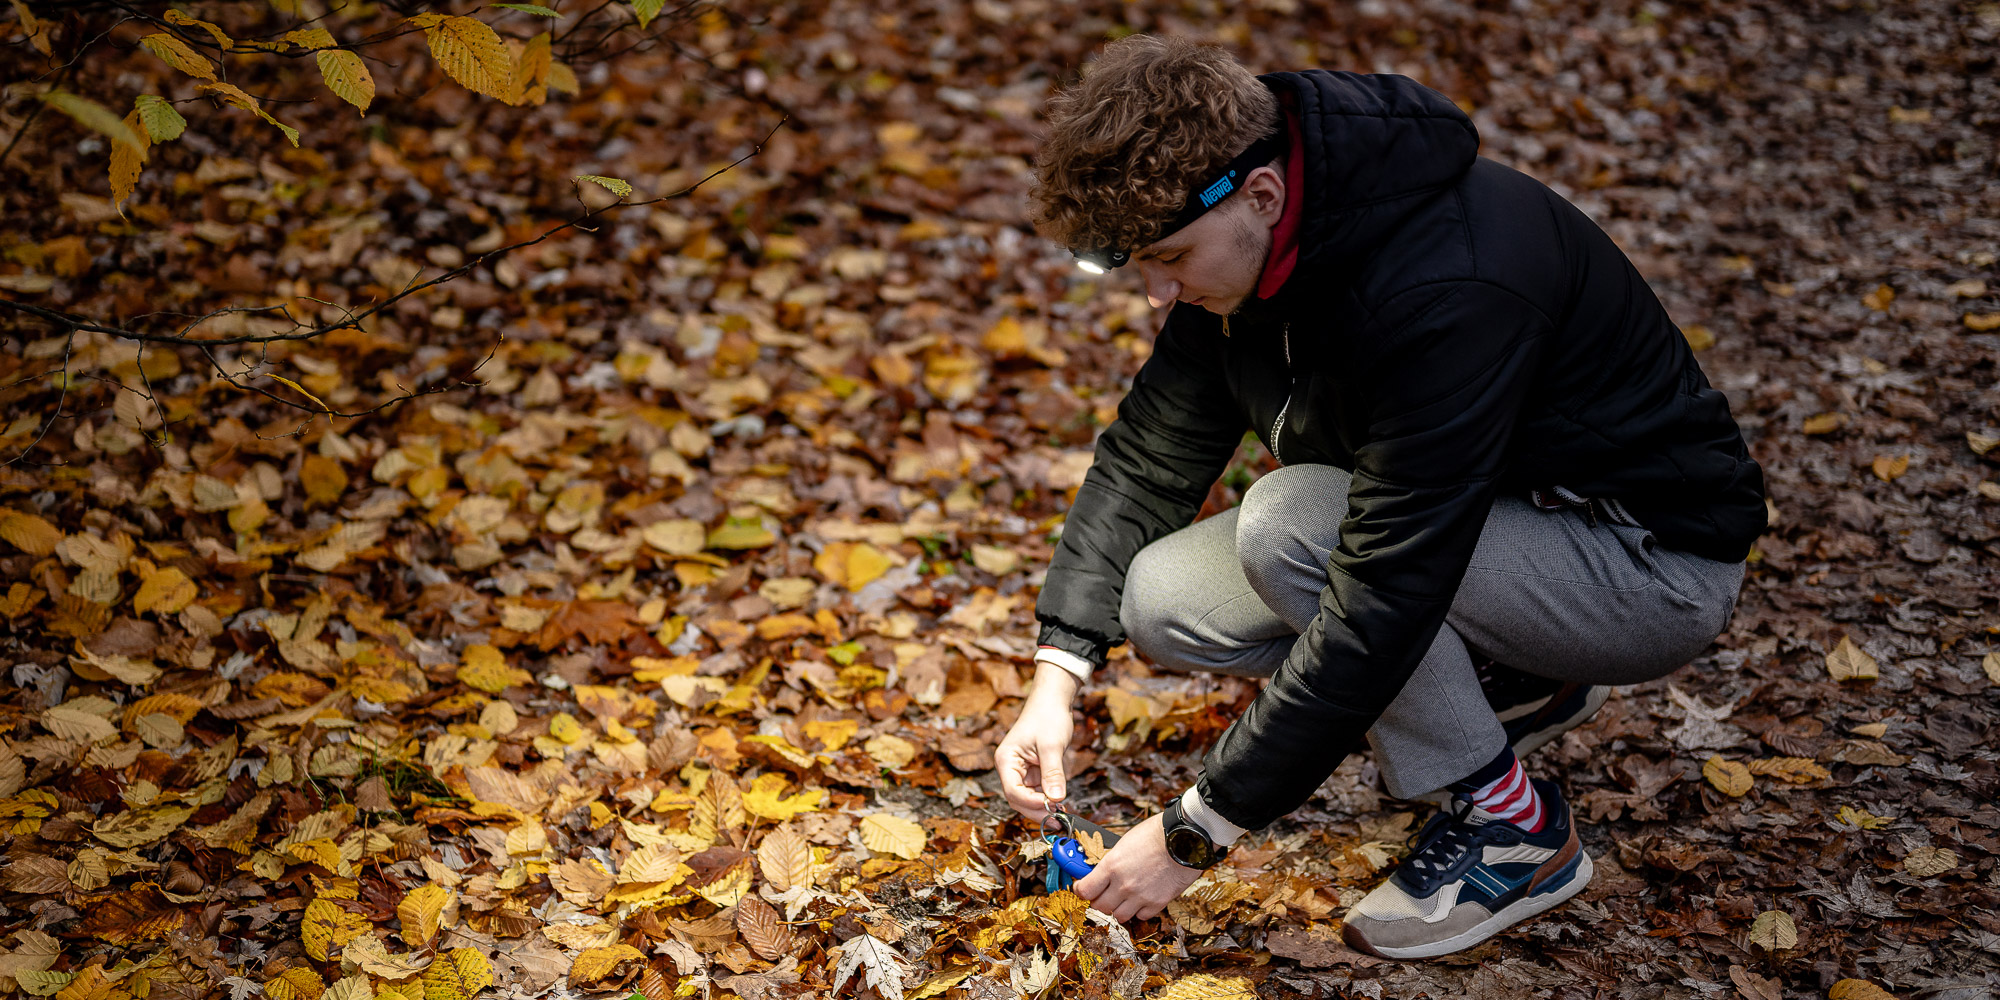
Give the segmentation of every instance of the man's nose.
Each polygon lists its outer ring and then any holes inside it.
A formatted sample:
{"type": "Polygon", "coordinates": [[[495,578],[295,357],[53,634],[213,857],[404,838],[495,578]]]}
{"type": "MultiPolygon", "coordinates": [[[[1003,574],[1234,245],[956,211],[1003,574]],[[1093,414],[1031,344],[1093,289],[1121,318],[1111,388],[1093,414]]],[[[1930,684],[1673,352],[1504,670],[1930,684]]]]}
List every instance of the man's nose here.
{"type": "Polygon", "coordinates": [[[1160,308],[1175,302],[1179,297],[1182,287],[1180,283],[1151,269],[1141,269],[1146,285],[1148,301],[1155,308],[1160,308]]]}

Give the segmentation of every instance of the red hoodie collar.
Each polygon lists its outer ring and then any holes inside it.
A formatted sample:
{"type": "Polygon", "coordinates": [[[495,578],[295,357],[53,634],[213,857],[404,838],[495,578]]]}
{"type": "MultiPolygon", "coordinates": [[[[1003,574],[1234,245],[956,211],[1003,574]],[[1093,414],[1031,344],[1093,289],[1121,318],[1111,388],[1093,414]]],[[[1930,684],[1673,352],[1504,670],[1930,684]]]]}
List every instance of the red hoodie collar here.
{"type": "Polygon", "coordinates": [[[1273,228],[1272,246],[1256,290],[1257,298],[1269,299],[1281,289],[1291,275],[1297,263],[1299,247],[1299,234],[1305,198],[1303,177],[1304,159],[1300,117],[1291,107],[1292,100],[1289,94],[1284,96],[1289,152],[1285,169],[1286,202],[1279,221],[1273,228]]]}

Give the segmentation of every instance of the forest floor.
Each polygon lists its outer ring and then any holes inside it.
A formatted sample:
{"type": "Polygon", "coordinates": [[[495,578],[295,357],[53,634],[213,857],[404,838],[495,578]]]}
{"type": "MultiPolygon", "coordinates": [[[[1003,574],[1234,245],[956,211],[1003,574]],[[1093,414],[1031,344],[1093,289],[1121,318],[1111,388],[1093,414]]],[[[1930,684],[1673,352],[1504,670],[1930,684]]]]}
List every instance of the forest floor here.
{"type": "MultiPolygon", "coordinates": [[[[1150,3],[867,4],[836,0],[688,20],[684,43],[578,68],[580,96],[516,110],[412,78],[366,122],[322,99],[280,113],[352,143],[323,155],[211,115],[149,164],[128,223],[104,213],[102,143],[19,154],[34,179],[4,202],[5,295],[98,318],[308,296],[353,305],[575,214],[573,173],[628,178],[644,196],[680,189],[778,129],[760,153],[676,203],[619,212],[404,303],[365,332],[217,357],[348,407],[473,371],[476,383],[352,420],[313,420],[204,375],[201,356],[21,324],[0,333],[1,450],[29,458],[0,472],[0,817],[0,984],[69,997],[496,995],[925,996],[1818,997],[1974,1000],[2000,991],[2000,447],[2000,5],[1965,3],[1150,3]],[[1686,670],[1618,693],[1597,718],[1529,759],[1575,802],[1598,875],[1577,900],[1468,952],[1427,963],[1381,962],[1340,946],[1336,918],[1389,868],[1428,807],[1386,799],[1366,758],[1351,759],[1306,807],[1249,839],[1166,916],[1120,928],[1032,892],[1034,833],[999,798],[991,750],[1021,707],[1035,596],[1064,507],[1159,321],[1129,274],[1093,281],[1024,228],[1026,179],[1041,103],[1105,38],[1134,29],[1216,39],[1259,71],[1311,67],[1406,73],[1457,98],[1479,125],[1483,153],[1543,179],[1600,221],[1650,279],[1732,407],[1768,480],[1774,513],[1728,633],[1686,670]],[[74,392],[44,436],[56,389],[28,376],[67,356],[74,392]],[[141,374],[161,405],[130,403],[141,374]]],[[[1165,676],[1124,655],[1087,690],[1074,809],[1114,828],[1138,821],[1187,785],[1207,744],[1256,693],[1249,682],[1165,676]]],[[[1210,500],[1223,507],[1271,460],[1248,452],[1210,500]]],[[[161,76],[142,51],[97,68],[161,76]]],[[[239,313],[201,335],[258,329],[239,313]]]]}

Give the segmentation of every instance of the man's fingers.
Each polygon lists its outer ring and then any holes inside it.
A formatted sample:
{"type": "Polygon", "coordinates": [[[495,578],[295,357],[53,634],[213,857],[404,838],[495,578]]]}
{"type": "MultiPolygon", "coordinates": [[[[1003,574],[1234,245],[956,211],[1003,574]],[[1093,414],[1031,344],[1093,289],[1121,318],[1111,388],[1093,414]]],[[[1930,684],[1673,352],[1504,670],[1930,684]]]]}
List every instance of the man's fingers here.
{"type": "Polygon", "coordinates": [[[1051,800],[1062,800],[1066,795],[1066,777],[1063,765],[1064,747],[1047,744],[1038,747],[1037,751],[1041,772],[1041,788],[1051,800]]]}

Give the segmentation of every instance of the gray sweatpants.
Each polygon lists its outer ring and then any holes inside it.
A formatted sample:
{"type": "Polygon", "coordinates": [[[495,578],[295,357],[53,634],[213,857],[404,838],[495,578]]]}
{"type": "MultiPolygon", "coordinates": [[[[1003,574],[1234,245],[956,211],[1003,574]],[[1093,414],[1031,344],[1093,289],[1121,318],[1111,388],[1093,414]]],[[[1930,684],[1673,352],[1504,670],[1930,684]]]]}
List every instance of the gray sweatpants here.
{"type": "MultiPolygon", "coordinates": [[[[1594,527],[1579,510],[1543,511],[1522,497],[1503,496],[1495,501],[1446,621],[1412,678],[1368,734],[1389,793],[1402,799],[1423,795],[1467,776],[1493,759],[1506,743],[1504,731],[1481,693],[1468,647],[1529,674],[1594,685],[1634,684],[1665,675],[1699,655],[1727,625],[1746,568],[1664,548],[1645,529],[1599,521],[1594,527]]],[[[1120,619],[1134,647],[1154,663],[1173,670],[1271,676],[1316,614],[1345,510],[1350,474],[1325,465],[1295,465],[1272,471],[1253,484],[1240,506],[1157,540],[1137,554],[1128,573],[1120,619]]]]}

